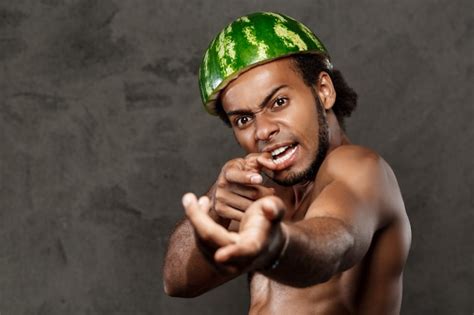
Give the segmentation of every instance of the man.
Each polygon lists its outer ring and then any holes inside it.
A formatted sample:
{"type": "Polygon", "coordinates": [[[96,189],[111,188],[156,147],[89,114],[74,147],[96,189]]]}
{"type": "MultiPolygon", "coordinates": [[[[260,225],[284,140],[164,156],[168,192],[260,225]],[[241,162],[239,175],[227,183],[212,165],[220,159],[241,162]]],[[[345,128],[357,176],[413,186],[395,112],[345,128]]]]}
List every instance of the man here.
{"type": "Polygon", "coordinates": [[[219,115],[232,128],[235,139],[248,155],[226,162],[207,196],[198,199],[191,193],[182,197],[187,217],[178,226],[171,236],[164,267],[164,290],[171,296],[194,297],[244,273],[249,273],[250,289],[250,314],[399,314],[402,292],[402,275],[411,240],[411,230],[395,175],[387,163],[375,151],[351,144],[344,130],[344,117],[349,116],[356,104],[356,95],[347,85],[339,72],[333,69],[327,51],[317,37],[302,24],[284,15],[262,12],[239,18],[223,30],[209,46],[200,69],[200,85],[203,102],[210,113],[219,115]]]}

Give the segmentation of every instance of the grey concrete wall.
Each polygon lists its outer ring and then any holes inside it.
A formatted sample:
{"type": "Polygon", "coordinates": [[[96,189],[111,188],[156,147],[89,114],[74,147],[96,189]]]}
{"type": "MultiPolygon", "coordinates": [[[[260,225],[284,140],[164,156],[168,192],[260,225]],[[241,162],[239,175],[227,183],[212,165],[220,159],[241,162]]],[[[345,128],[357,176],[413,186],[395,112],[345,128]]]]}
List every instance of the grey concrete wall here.
{"type": "Polygon", "coordinates": [[[0,5],[0,314],[244,314],[249,304],[243,278],[195,299],[185,300],[165,297],[161,282],[161,265],[168,235],[183,213],[179,198],[187,191],[204,192],[227,159],[241,154],[228,128],[202,111],[197,88],[197,71],[201,56],[212,36],[235,17],[257,10],[280,11],[303,21],[320,36],[330,51],[334,62],[360,94],[360,107],[348,123],[349,135],[354,142],[374,148],[391,163],[399,179],[413,228],[413,244],[406,271],[402,314],[472,314],[473,272],[473,100],[473,1],[184,1],[49,0],[13,1],[1,0],[0,5]]]}

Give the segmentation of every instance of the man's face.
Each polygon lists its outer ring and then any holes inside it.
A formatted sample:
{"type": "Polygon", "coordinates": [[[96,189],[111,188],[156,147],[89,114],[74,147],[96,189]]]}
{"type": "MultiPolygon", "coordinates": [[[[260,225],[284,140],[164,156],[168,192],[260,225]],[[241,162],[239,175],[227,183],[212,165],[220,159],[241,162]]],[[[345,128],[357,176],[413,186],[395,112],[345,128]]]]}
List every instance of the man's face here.
{"type": "Polygon", "coordinates": [[[277,168],[269,176],[277,183],[288,186],[307,180],[313,179],[327,151],[328,146],[327,123],[323,115],[324,111],[313,89],[305,84],[300,75],[294,70],[294,66],[289,58],[285,58],[256,67],[244,73],[228,85],[221,95],[222,106],[231,123],[236,140],[247,153],[269,152],[277,168]]]}

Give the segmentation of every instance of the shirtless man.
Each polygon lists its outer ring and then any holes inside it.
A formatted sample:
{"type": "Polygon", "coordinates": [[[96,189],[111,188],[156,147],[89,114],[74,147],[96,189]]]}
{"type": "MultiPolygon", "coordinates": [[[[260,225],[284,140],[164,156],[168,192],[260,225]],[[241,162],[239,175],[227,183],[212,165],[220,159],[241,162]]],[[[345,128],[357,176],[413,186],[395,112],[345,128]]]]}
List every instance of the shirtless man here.
{"type": "Polygon", "coordinates": [[[164,285],[166,293],[172,296],[194,297],[248,272],[250,284],[250,314],[396,314],[400,312],[403,270],[411,242],[411,230],[395,175],[388,164],[374,151],[351,143],[345,132],[343,122],[355,106],[356,95],[346,84],[338,71],[333,69],[326,50],[315,36],[304,37],[309,30],[289,17],[272,13],[257,13],[236,20],[212,42],[201,66],[201,93],[208,111],[218,115],[231,126],[235,139],[247,153],[245,157],[233,159],[224,165],[215,183],[207,195],[199,198],[189,192],[183,198],[186,216],[171,236],[164,267],[164,285]],[[252,46],[266,48],[266,54],[258,60],[244,61],[242,66],[221,62],[224,68],[230,65],[232,71],[222,71],[221,78],[205,66],[218,64],[212,54],[215,48],[215,58],[223,58],[223,52],[237,60],[243,54],[250,55],[252,46]],[[277,51],[278,45],[292,46],[287,41],[267,40],[256,37],[263,27],[272,28],[275,32],[298,46],[297,54],[277,51]],[[229,41],[225,36],[238,37],[239,31],[251,44],[241,40],[229,41]],[[311,49],[308,39],[316,43],[311,49]]]}

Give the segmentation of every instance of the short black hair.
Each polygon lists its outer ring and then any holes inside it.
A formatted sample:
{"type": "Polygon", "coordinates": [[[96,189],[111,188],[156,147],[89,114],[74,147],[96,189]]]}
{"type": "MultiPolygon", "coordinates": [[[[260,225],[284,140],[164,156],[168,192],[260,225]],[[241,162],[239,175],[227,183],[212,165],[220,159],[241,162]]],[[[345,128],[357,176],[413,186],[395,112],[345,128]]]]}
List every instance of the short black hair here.
{"type": "MultiPolygon", "coordinates": [[[[314,87],[320,73],[324,71],[328,73],[334,86],[336,93],[336,98],[335,103],[332,108],[342,129],[345,130],[345,118],[350,116],[353,111],[357,106],[357,94],[347,83],[339,70],[335,69],[330,69],[327,65],[327,61],[326,57],[320,54],[308,53],[303,54],[298,54],[290,56],[290,57],[294,63],[295,69],[301,76],[306,85],[310,87],[314,87]]],[[[230,127],[231,125],[226,113],[223,109],[220,97],[217,98],[215,105],[216,113],[225,124],[230,127]]]]}
{"type": "Polygon", "coordinates": [[[329,69],[327,65],[326,57],[319,54],[310,54],[299,54],[291,57],[295,65],[296,70],[300,73],[306,85],[310,87],[314,87],[320,73],[324,71],[328,73],[332,81],[336,94],[336,99],[332,108],[342,129],[345,130],[345,118],[350,116],[351,114],[357,106],[357,93],[348,85],[341,72],[336,69],[329,69]]]}

